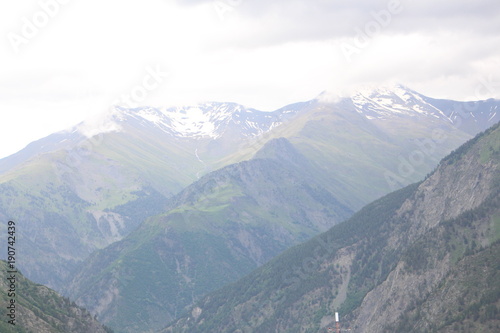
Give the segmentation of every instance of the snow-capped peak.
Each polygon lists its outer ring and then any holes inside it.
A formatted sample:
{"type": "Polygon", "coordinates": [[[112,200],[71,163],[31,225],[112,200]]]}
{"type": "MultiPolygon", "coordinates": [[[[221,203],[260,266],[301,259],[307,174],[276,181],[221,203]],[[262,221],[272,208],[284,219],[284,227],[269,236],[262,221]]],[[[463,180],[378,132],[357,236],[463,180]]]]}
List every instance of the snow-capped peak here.
{"type": "Polygon", "coordinates": [[[369,119],[384,119],[388,117],[399,116],[430,116],[438,118],[446,116],[438,109],[424,100],[423,96],[408,88],[399,84],[379,87],[364,87],[357,90],[350,98],[355,107],[357,112],[363,114],[369,119]]]}
{"type": "Polygon", "coordinates": [[[86,122],[80,126],[81,129],[85,128],[88,133],[91,129],[93,135],[104,132],[108,129],[123,130],[128,126],[145,126],[151,129],[160,130],[175,137],[196,138],[210,138],[215,139],[220,137],[229,131],[234,134],[244,137],[251,137],[259,135],[281,124],[283,120],[292,116],[298,111],[283,109],[272,112],[264,112],[247,108],[241,105],[233,103],[224,103],[210,102],[197,105],[180,107],[156,108],[152,107],[126,108],[117,106],[100,117],[100,122],[86,122]]]}

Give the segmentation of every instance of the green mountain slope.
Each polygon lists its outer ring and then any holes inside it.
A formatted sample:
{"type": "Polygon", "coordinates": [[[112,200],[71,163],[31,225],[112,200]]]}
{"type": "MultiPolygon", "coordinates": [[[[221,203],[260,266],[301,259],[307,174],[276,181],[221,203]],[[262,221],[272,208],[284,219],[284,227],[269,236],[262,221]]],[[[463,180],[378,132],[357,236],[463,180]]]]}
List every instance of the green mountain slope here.
{"type": "Polygon", "coordinates": [[[77,306],[72,302],[56,293],[56,292],[44,286],[36,284],[27,279],[20,273],[15,273],[15,297],[8,294],[10,284],[7,263],[4,261],[0,261],[0,302],[2,305],[2,319],[0,322],[0,331],[4,333],[27,333],[31,332],[42,333],[65,333],[69,332],[80,333],[111,333],[112,330],[102,325],[93,318],[89,312],[77,306]],[[10,301],[14,297],[15,302],[15,317],[13,322],[15,326],[7,322],[13,319],[7,316],[7,305],[11,304],[10,301]]]}
{"type": "Polygon", "coordinates": [[[154,189],[151,183],[131,174],[121,162],[110,160],[103,164],[103,156],[95,151],[73,167],[57,162],[65,160],[66,152],[61,151],[38,156],[14,170],[0,176],[0,216],[5,220],[21,221],[25,227],[19,230],[21,240],[21,253],[30,253],[22,261],[22,268],[30,278],[57,288],[61,287],[65,279],[75,266],[92,252],[120,239],[134,229],[149,215],[157,214],[162,211],[166,201],[165,195],[154,189]],[[141,213],[134,210],[140,204],[144,209],[141,213]]]}
{"type": "Polygon", "coordinates": [[[334,195],[305,175],[311,171],[309,162],[285,139],[271,141],[262,152],[276,152],[275,158],[259,158],[226,167],[205,176],[182,191],[171,200],[169,210],[165,213],[149,219],[122,241],[96,253],[77,274],[68,291],[68,295],[98,314],[100,319],[118,331],[135,332],[144,329],[159,329],[203,295],[239,278],[287,248],[311,237],[348,217],[353,212],[338,201],[334,195]]]}
{"type": "Polygon", "coordinates": [[[462,146],[442,161],[437,169],[423,181],[383,197],[364,208],[347,221],[305,243],[290,249],[235,283],[209,295],[163,332],[319,332],[334,324],[333,312],[340,311],[343,328],[350,328],[355,332],[437,332],[466,331],[497,332],[499,323],[498,256],[500,201],[500,124],[462,146]]]}

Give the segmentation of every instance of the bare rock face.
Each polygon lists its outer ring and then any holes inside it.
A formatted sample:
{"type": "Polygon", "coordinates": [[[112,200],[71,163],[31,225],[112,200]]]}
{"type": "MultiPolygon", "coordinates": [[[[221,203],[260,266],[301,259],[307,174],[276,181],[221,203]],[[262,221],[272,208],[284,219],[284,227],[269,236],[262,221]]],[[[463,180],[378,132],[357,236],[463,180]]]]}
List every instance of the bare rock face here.
{"type": "Polygon", "coordinates": [[[433,175],[422,183],[415,194],[415,200],[407,200],[398,212],[398,217],[406,220],[411,226],[410,235],[418,235],[423,231],[432,229],[442,221],[454,218],[466,211],[475,208],[482,203],[491,192],[491,187],[497,166],[491,162],[481,163],[478,152],[472,152],[457,163],[450,165],[442,164],[433,175]]]}
{"type": "MultiPolygon", "coordinates": [[[[403,219],[409,226],[407,233],[393,232],[388,245],[404,249],[404,243],[411,244],[415,251],[420,251],[419,257],[424,257],[425,262],[424,269],[412,269],[412,263],[408,260],[399,261],[386,280],[367,294],[360,307],[354,326],[358,331],[381,332],[401,321],[403,317],[416,308],[429,297],[433,297],[435,301],[427,303],[428,307],[447,311],[445,304],[454,309],[451,301],[438,300],[437,294],[443,294],[442,290],[435,290],[439,284],[449,283],[447,278],[452,270],[457,270],[458,251],[442,252],[450,243],[457,248],[468,247],[469,241],[475,244],[475,251],[479,251],[492,245],[491,232],[495,230],[491,217],[498,213],[498,193],[497,184],[499,177],[498,158],[485,158],[487,152],[498,152],[500,141],[498,126],[488,137],[477,140],[474,146],[455,161],[451,158],[445,159],[434,173],[419,186],[412,199],[407,200],[397,212],[397,218],[403,219]],[[454,229],[459,229],[460,238],[453,244],[454,229]],[[458,227],[449,228],[458,223],[458,227]]],[[[429,322],[419,321],[423,331],[432,329],[433,314],[428,310],[429,322]]],[[[461,289],[456,286],[450,288],[461,289]]]]}

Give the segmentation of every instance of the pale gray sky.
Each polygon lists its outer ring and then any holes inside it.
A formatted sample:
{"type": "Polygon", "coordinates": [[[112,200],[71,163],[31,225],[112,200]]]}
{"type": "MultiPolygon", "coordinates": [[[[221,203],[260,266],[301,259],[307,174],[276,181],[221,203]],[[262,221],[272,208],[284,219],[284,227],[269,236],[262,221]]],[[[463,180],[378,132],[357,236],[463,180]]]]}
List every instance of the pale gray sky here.
{"type": "Polygon", "coordinates": [[[496,0],[395,0],[385,1],[363,0],[146,0],[142,1],[118,0],[39,0],[1,2],[0,6],[0,157],[13,153],[36,139],[70,126],[95,113],[102,112],[113,103],[162,106],[193,103],[208,100],[236,102],[262,110],[272,110],[293,102],[312,99],[323,90],[346,92],[357,85],[398,82],[429,96],[462,100],[500,97],[500,3],[496,0]]]}

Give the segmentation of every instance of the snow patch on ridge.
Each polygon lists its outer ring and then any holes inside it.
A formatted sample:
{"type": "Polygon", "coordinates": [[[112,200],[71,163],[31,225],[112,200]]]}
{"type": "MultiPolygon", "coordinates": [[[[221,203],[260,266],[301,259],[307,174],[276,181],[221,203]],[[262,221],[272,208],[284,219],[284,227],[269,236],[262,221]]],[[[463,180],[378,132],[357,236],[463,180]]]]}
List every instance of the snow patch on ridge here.
{"type": "Polygon", "coordinates": [[[216,137],[218,136],[215,125],[211,120],[209,113],[205,113],[198,107],[189,107],[186,109],[183,108],[169,109],[163,111],[166,116],[171,119],[171,126],[174,131],[180,135],[185,137],[194,136],[201,136],[216,137]]]}
{"type": "Polygon", "coordinates": [[[363,114],[368,120],[379,119],[385,119],[389,117],[400,116],[406,116],[410,117],[421,116],[430,116],[436,118],[448,118],[443,112],[427,102],[417,93],[397,83],[396,85],[372,88],[372,87],[361,88],[351,95],[351,100],[359,114],[363,114]]]}
{"type": "MultiPolygon", "coordinates": [[[[106,129],[119,129],[120,123],[130,122],[144,126],[153,126],[164,132],[177,137],[194,138],[209,138],[216,139],[220,137],[230,128],[244,136],[251,137],[264,133],[281,124],[281,113],[277,111],[273,112],[264,112],[246,108],[234,103],[218,103],[212,102],[194,106],[163,108],[146,107],[130,109],[118,107],[101,121],[109,127],[98,126],[93,128],[94,133],[101,132],[106,129]],[[115,127],[111,126],[114,121],[115,127]]],[[[97,123],[88,124],[90,128],[97,123]]]]}

